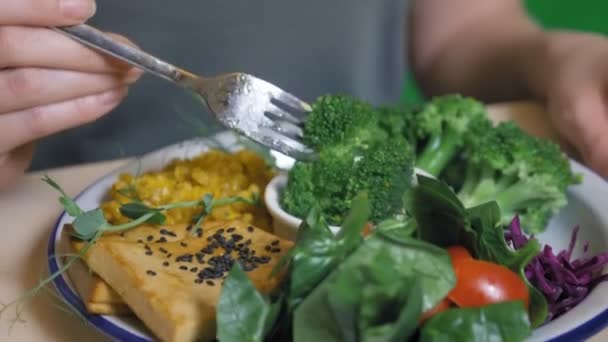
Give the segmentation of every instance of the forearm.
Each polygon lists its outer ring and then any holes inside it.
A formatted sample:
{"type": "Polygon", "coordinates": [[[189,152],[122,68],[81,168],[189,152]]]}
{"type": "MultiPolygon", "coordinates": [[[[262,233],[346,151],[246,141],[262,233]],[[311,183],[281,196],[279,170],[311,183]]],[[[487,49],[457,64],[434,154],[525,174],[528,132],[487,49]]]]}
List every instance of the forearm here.
{"type": "Polygon", "coordinates": [[[488,0],[484,1],[472,0],[415,0],[410,13],[410,56],[415,76],[425,95],[434,95],[455,92],[477,97],[487,101],[514,100],[539,95],[537,69],[541,66],[535,64],[543,53],[546,34],[528,17],[518,0],[488,0]]]}

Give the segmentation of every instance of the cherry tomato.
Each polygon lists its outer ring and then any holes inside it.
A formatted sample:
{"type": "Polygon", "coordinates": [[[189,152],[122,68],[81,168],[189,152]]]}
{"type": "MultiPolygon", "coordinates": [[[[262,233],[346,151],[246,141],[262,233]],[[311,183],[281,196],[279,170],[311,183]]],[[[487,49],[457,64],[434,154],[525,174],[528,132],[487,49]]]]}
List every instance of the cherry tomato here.
{"type": "Polygon", "coordinates": [[[369,222],[368,221],[362,230],[361,235],[364,237],[368,236],[372,231],[373,231],[374,227],[373,223],[369,222]]]}
{"type": "Polygon", "coordinates": [[[456,260],[465,259],[473,259],[471,255],[467,249],[462,246],[452,246],[447,248],[448,253],[450,256],[453,262],[456,260]]]}
{"type": "Polygon", "coordinates": [[[529,291],[525,283],[516,273],[501,265],[486,261],[458,257],[452,260],[456,277],[456,287],[448,294],[448,298],[457,305],[461,307],[478,307],[505,301],[518,300],[522,300],[527,309],[529,302],[529,291]]]}
{"type": "Polygon", "coordinates": [[[444,298],[443,300],[439,302],[436,306],[426,311],[421,317],[419,321],[420,324],[424,323],[425,321],[434,315],[446,310],[449,309],[452,303],[451,302],[448,298],[444,298]]]}

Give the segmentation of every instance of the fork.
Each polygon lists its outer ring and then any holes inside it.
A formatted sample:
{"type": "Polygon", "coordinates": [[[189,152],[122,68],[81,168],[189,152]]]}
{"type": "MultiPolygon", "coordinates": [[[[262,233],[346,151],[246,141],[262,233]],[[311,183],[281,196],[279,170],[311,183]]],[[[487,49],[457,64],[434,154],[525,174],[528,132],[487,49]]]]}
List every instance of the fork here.
{"type": "Polygon", "coordinates": [[[207,78],[195,74],[166,62],[141,50],[113,39],[97,29],[85,24],[64,27],[52,27],[57,31],[88,46],[110,55],[191,91],[202,98],[207,107],[223,125],[238,132],[263,145],[297,160],[309,160],[314,157],[314,153],[302,140],[303,133],[302,129],[307,113],[312,110],[310,105],[291,94],[266,81],[246,73],[229,73],[207,78]]]}

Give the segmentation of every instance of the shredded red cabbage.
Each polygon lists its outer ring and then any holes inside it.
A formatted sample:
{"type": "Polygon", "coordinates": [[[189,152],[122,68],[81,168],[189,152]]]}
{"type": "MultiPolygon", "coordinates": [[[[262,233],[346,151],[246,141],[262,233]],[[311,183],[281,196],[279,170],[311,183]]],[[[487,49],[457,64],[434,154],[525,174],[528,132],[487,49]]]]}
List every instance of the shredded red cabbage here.
{"type": "MultiPolygon", "coordinates": [[[[530,283],[544,295],[548,303],[549,311],[548,322],[566,313],[582,301],[598,283],[608,280],[608,274],[601,274],[608,261],[608,251],[591,257],[588,255],[589,243],[583,244],[583,257],[573,260],[571,257],[576,243],[579,226],[573,230],[568,248],[555,254],[551,246],[545,245],[542,251],[525,267],[525,274],[530,283]]],[[[509,228],[505,233],[506,241],[515,249],[519,249],[526,245],[529,239],[533,240],[534,236],[526,237],[521,229],[519,217],[515,216],[512,221],[509,228]]]]}

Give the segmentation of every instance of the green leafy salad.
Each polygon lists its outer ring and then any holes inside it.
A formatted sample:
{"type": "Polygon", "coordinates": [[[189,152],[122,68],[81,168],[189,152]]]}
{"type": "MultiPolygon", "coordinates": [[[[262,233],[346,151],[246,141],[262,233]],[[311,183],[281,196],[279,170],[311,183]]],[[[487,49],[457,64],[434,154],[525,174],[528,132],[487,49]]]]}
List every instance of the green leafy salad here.
{"type": "Polygon", "coordinates": [[[225,281],[217,310],[217,338],[221,341],[519,341],[530,336],[532,330],[563,314],[582,301],[596,284],[606,279],[601,272],[608,259],[608,253],[571,261],[575,235],[568,250],[553,254],[549,245],[542,246],[531,234],[545,231],[549,218],[567,204],[566,189],[581,180],[571,171],[568,159],[555,144],[528,135],[512,123],[491,124],[482,104],[472,99],[455,95],[436,98],[417,108],[393,107],[376,108],[360,100],[340,95],[328,95],[318,99],[304,127],[304,138],[319,154],[315,161],[297,162],[289,172],[281,203],[286,211],[302,219],[294,246],[275,270],[274,275],[282,275],[281,285],[269,295],[259,293],[239,265],[235,264],[225,281]],[[416,168],[433,176],[416,175],[416,168]],[[330,225],[340,227],[335,235],[330,229],[330,225]]]}

